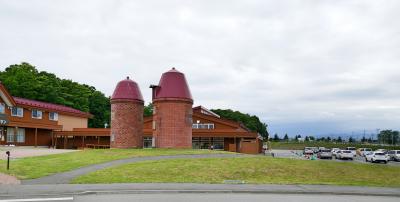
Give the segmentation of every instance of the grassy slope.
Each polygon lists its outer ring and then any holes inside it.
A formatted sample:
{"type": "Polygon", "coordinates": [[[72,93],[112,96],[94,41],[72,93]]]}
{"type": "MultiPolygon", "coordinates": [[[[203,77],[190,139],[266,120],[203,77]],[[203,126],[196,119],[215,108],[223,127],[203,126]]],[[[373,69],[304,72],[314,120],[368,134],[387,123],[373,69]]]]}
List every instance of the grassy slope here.
{"type": "Polygon", "coordinates": [[[10,163],[10,170],[6,171],[6,161],[0,161],[0,172],[16,176],[20,179],[31,179],[71,170],[88,165],[101,163],[114,160],[132,157],[149,156],[171,155],[186,154],[198,154],[219,153],[223,153],[223,151],[196,150],[187,149],[106,149],[102,150],[89,150],[67,153],[25,158],[12,160],[10,163]]]}
{"type": "Polygon", "coordinates": [[[386,149],[390,150],[395,149],[400,149],[400,146],[380,146],[376,145],[358,144],[352,144],[346,143],[338,144],[326,142],[304,142],[300,143],[296,142],[271,142],[271,145],[272,149],[284,149],[299,150],[303,150],[305,146],[306,147],[317,147],[336,148],[334,147],[341,148],[349,147],[364,148],[372,148],[373,150],[380,149],[386,149]]]}
{"type": "Polygon", "coordinates": [[[72,182],[77,183],[125,183],[154,182],[203,183],[223,183],[223,180],[244,180],[248,183],[261,184],[319,184],[342,185],[375,186],[387,186],[400,187],[400,168],[392,166],[350,163],[352,162],[311,161],[276,158],[261,157],[253,157],[249,158],[232,158],[210,159],[180,159],[142,162],[134,163],[97,171],[77,178],[72,182]]]}

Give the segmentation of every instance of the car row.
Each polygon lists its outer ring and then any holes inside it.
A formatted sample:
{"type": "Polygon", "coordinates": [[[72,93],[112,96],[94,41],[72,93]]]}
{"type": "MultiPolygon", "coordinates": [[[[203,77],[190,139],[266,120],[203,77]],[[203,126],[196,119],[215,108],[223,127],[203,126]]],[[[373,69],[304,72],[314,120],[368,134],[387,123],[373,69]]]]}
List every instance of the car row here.
{"type": "Polygon", "coordinates": [[[316,156],[321,159],[334,159],[332,158],[343,160],[353,160],[358,155],[365,158],[365,162],[374,162],[372,163],[379,162],[388,163],[388,161],[400,161],[400,150],[394,150],[388,151],[384,149],[379,149],[373,152],[371,148],[361,148],[357,149],[354,147],[346,147],[345,149],[335,148],[329,149],[322,147],[305,147],[303,153],[304,155],[308,156],[314,156],[315,159],[314,153],[318,155],[316,156]]]}

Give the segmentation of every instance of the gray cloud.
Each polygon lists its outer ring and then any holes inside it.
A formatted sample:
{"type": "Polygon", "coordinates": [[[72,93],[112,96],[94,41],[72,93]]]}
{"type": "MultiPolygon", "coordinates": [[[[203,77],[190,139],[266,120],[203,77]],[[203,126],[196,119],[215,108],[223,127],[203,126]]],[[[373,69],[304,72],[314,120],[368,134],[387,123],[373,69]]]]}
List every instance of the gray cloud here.
{"type": "Polygon", "coordinates": [[[158,82],[161,73],[174,66],[186,74],[196,103],[211,108],[231,108],[260,116],[263,120],[271,125],[272,132],[295,134],[302,133],[324,134],[376,128],[399,128],[399,101],[400,27],[398,23],[400,3],[396,0],[388,1],[299,1],[295,0],[275,1],[254,0],[248,1],[134,1],[65,1],[59,0],[24,1],[0,0],[0,67],[4,68],[11,64],[27,61],[37,66],[41,70],[53,72],[62,77],[89,84],[110,95],[118,81],[129,75],[138,82],[148,103],[151,97],[148,85],[158,82]]]}

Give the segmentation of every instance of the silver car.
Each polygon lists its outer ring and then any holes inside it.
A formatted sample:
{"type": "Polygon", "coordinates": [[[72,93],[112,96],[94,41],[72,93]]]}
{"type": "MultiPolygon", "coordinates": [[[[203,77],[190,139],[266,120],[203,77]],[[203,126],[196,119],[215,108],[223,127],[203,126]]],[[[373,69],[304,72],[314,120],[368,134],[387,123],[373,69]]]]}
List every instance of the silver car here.
{"type": "Polygon", "coordinates": [[[400,150],[392,150],[388,152],[389,160],[396,161],[400,161],[400,150]]]}
{"type": "Polygon", "coordinates": [[[318,158],[323,159],[332,159],[333,155],[332,157],[332,153],[330,149],[322,149],[318,154],[318,158]]]}
{"type": "Polygon", "coordinates": [[[353,160],[354,156],[352,151],[348,150],[341,150],[337,153],[336,158],[339,159],[346,159],[353,160]]]}

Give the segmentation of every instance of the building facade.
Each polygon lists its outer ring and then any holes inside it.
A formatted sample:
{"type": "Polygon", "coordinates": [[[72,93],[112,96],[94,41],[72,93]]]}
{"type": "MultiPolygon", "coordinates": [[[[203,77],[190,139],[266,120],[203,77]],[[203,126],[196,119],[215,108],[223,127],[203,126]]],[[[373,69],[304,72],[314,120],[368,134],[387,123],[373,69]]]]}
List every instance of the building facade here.
{"type": "Polygon", "coordinates": [[[94,148],[178,148],[213,149],[255,154],[262,151],[262,138],[256,133],[251,131],[240,123],[222,118],[213,112],[202,106],[193,107],[193,99],[184,74],[173,68],[171,70],[163,73],[158,85],[151,85],[152,93],[153,115],[148,117],[143,117],[144,101],[140,89],[136,82],[128,78],[118,83],[111,98],[111,128],[87,128],[88,118],[92,118],[90,114],[65,106],[21,98],[11,96],[4,86],[0,82],[0,145],[33,146],[44,146],[69,149],[94,148]]]}
{"type": "Polygon", "coordinates": [[[17,97],[13,97],[7,90],[4,85],[0,83],[0,145],[31,146],[43,146],[50,147],[55,145],[54,132],[64,130],[64,131],[71,130],[78,127],[87,127],[87,122],[91,115],[87,113],[68,107],[60,105],[17,97]]]}

